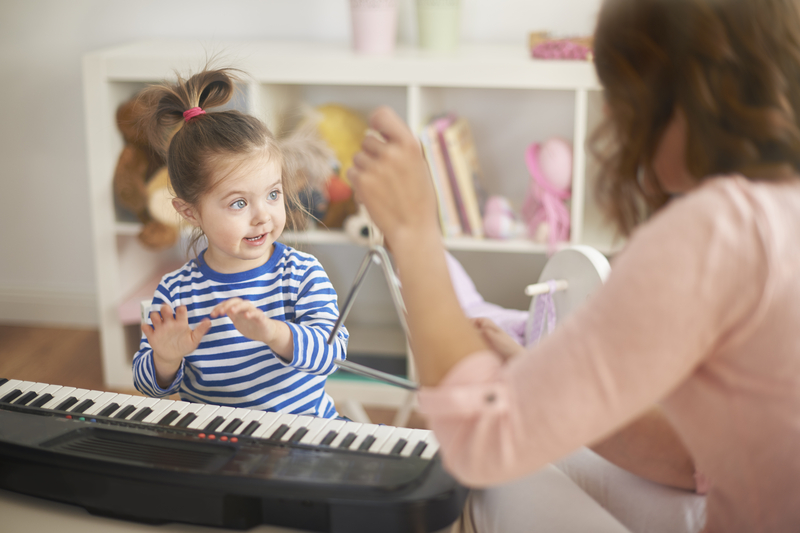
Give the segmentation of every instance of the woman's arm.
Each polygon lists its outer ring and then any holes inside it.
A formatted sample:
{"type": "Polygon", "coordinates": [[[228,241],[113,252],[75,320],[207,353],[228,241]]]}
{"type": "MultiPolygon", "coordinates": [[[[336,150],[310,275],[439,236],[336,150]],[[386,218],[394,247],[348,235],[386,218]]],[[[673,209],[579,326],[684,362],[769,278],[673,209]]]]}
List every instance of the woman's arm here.
{"type": "Polygon", "coordinates": [[[370,119],[370,126],[384,137],[367,136],[349,172],[358,199],[365,204],[372,219],[382,231],[396,263],[412,336],[410,340],[421,383],[425,385],[436,385],[458,361],[470,354],[487,348],[462,311],[451,283],[438,224],[435,194],[418,141],[400,118],[390,108],[379,108],[370,119]]]}
{"type": "MultiPolygon", "coordinates": [[[[660,408],[654,407],[635,420],[608,437],[590,447],[593,451],[615,465],[641,477],[660,484],[682,489],[696,490],[694,461],[660,408]]],[[[477,318],[472,322],[491,349],[506,359],[522,354],[525,350],[512,337],[487,318],[477,318]]]]}

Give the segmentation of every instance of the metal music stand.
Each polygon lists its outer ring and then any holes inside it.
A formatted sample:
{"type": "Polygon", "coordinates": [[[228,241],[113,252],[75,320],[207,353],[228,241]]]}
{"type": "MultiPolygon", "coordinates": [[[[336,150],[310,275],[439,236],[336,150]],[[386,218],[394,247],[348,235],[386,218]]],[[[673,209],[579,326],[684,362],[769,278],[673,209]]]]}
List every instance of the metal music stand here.
{"type": "MultiPolygon", "coordinates": [[[[375,244],[370,247],[358,271],[352,287],[345,301],[342,311],[331,332],[327,341],[330,346],[347,317],[355,301],[358,292],[369,269],[374,263],[381,266],[395,307],[407,339],[411,339],[406,319],[406,309],[401,295],[399,282],[392,269],[390,259],[386,250],[383,246],[375,244]]],[[[343,370],[383,381],[389,384],[413,391],[419,388],[417,383],[394,375],[379,371],[366,366],[349,361],[343,360],[334,363],[343,370]]]]}

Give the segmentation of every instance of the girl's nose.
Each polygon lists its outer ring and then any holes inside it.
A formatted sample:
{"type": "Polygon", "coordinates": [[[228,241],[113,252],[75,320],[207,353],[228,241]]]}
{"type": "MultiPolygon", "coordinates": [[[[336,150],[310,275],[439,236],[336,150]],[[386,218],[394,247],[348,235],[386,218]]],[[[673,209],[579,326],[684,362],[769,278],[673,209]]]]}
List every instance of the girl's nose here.
{"type": "Polygon", "coordinates": [[[267,206],[262,204],[258,204],[253,210],[252,226],[257,226],[267,222],[270,220],[270,215],[269,210],[267,206]]]}

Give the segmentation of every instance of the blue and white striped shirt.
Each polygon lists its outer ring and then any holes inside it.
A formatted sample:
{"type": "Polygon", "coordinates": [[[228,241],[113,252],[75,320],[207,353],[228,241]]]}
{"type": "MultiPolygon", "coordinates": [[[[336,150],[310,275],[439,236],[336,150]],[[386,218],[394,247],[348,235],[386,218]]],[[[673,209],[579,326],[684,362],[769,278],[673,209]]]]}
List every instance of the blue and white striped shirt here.
{"type": "Polygon", "coordinates": [[[345,359],[348,333],[343,327],[330,347],[326,341],[339,315],[336,292],[317,258],[275,241],[275,250],[267,263],[253,270],[225,275],[212,270],[203,260],[203,254],[162,278],[152,301],[153,311],[165,303],[174,309],[181,305],[187,306],[189,325],[194,328],[217,304],[234,297],[250,300],[270,318],[286,322],[292,332],[294,348],[293,359],[288,363],[273,353],[269,346],[241,335],[227,316],[212,319],[212,326],[196,350],[184,358],[174,382],[164,390],[156,382],[152,348],[144,335],[133,361],[134,384],[137,390],[149,396],[165,397],[177,392],[183,400],[229,406],[319,416],[329,418],[338,416],[333,401],[324,389],[326,377],[337,369],[333,361],[345,359]]]}

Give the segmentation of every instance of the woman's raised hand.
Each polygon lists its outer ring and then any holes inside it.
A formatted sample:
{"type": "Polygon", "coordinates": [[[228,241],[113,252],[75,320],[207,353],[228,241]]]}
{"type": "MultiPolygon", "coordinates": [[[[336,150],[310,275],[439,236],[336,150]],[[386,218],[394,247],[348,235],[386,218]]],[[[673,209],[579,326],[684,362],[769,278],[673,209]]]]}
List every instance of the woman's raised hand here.
{"type": "Polygon", "coordinates": [[[393,110],[387,107],[380,107],[370,116],[369,125],[378,135],[368,134],[363,141],[361,151],[354,156],[353,165],[348,172],[348,177],[353,185],[357,200],[365,205],[373,221],[383,233],[390,248],[397,251],[406,242],[411,243],[425,232],[439,232],[436,198],[426,162],[418,140],[405,123],[393,110]]]}

